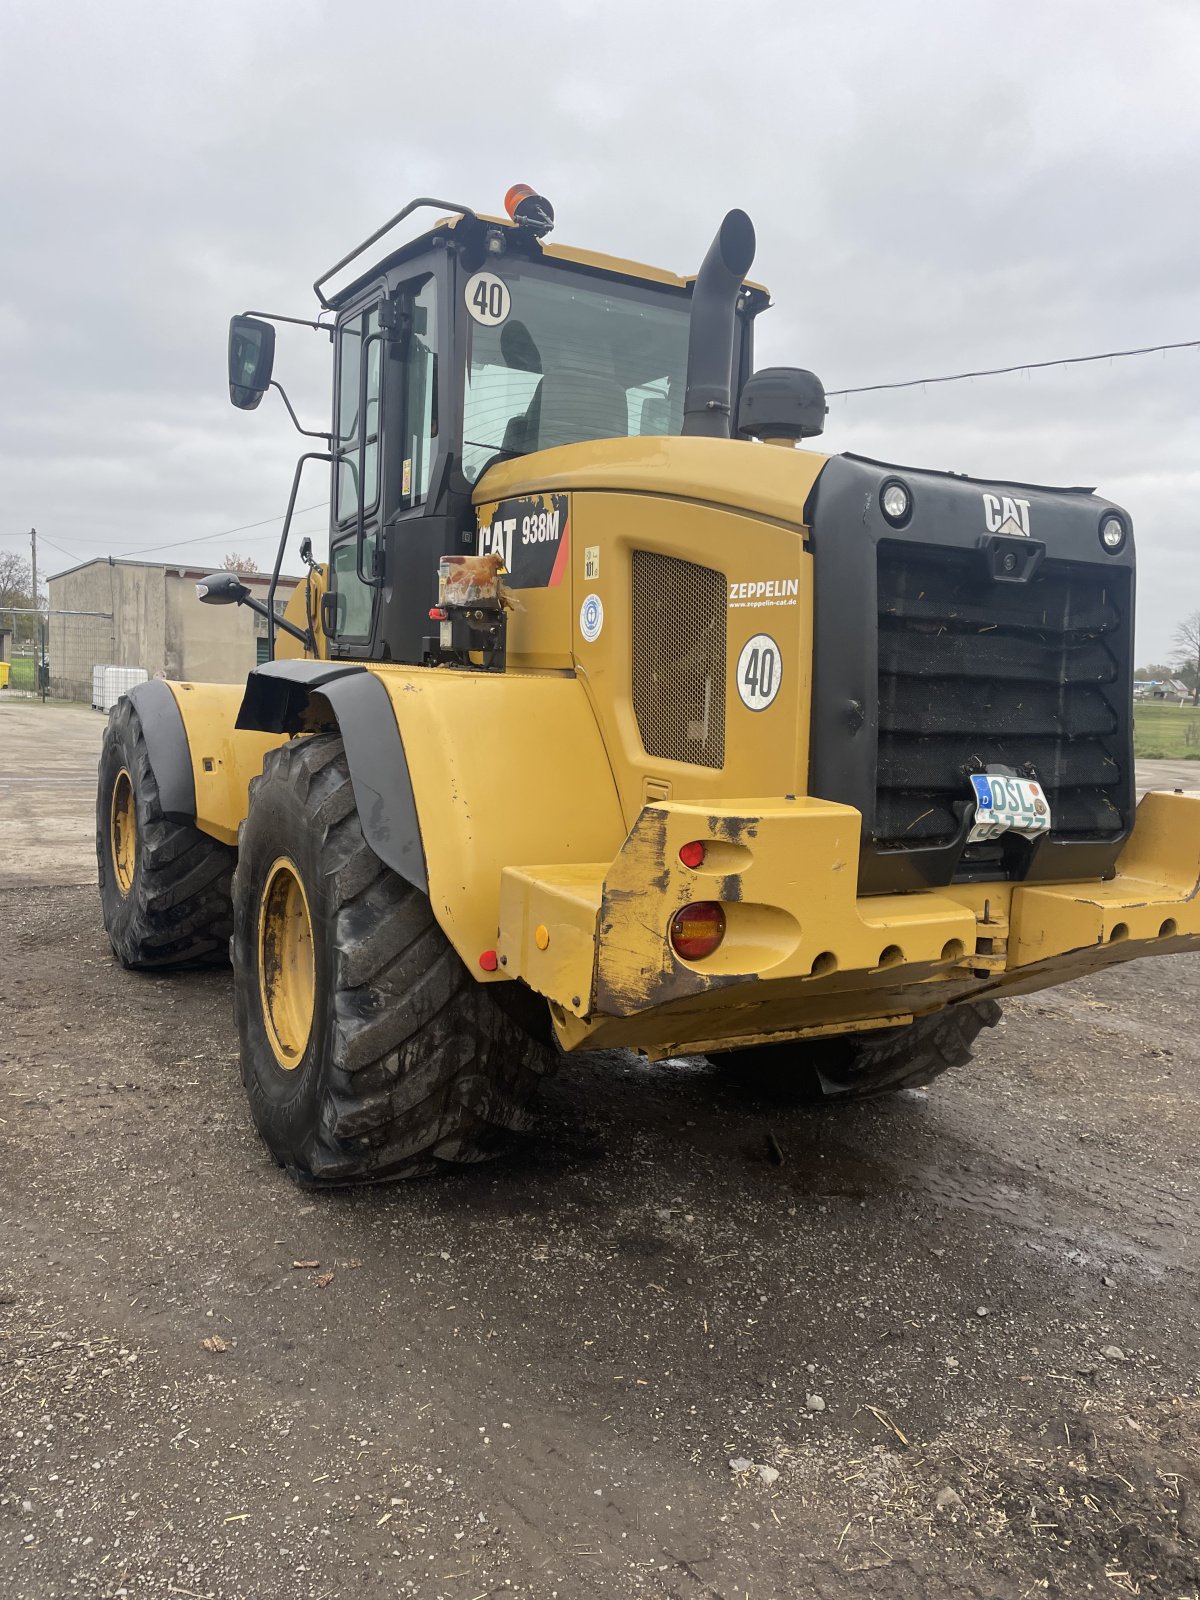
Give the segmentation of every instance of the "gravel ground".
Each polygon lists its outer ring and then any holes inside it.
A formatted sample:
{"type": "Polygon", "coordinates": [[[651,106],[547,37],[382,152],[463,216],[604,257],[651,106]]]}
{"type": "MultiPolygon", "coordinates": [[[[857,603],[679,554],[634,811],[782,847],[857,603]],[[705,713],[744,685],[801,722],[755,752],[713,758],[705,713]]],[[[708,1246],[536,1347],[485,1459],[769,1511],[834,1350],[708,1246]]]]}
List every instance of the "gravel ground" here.
{"type": "Polygon", "coordinates": [[[1149,1595],[1183,1600],[1200,1592],[1200,1336],[1197,1329],[1200,962],[1190,955],[1143,963],[1011,1005],[976,1063],[927,1090],[829,1115],[763,1102],[695,1060],[649,1067],[612,1053],[569,1061],[544,1095],[536,1128],[508,1159],[455,1180],[326,1195],[299,1192],[274,1167],[250,1127],[237,1074],[228,974],[140,977],[114,967],[100,923],[90,858],[91,771],[102,718],[0,705],[0,1594],[30,1600],[64,1596],[317,1597],[677,1597],[1149,1595]]]}

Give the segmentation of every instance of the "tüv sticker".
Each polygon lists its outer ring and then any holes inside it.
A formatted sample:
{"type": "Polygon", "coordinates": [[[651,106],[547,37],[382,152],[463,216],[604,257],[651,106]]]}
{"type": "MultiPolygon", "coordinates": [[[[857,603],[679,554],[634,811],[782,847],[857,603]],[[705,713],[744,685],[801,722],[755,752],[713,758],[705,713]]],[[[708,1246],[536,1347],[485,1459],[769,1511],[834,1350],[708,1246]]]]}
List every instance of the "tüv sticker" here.
{"type": "Polygon", "coordinates": [[[581,605],[579,621],[580,631],[586,642],[594,642],[599,636],[603,628],[604,616],[603,603],[597,594],[588,594],[581,605]]]}

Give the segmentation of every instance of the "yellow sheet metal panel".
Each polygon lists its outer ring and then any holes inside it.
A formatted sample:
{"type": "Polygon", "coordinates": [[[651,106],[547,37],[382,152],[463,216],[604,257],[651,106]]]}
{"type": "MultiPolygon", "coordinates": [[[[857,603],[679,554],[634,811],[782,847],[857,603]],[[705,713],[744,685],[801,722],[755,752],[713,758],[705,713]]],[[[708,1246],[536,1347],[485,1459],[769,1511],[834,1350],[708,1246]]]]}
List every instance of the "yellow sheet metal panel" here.
{"type": "Polygon", "coordinates": [[[580,863],[565,866],[506,868],[502,875],[499,951],[505,973],[517,974],[540,994],[579,1011],[587,1007],[592,988],[596,951],[596,934],[606,863],[580,863]]]}
{"type": "Polygon", "coordinates": [[[611,770],[584,689],[572,676],[371,666],[389,693],[408,764],[420,823],[434,913],[465,963],[480,979],[479,953],[497,946],[502,875],[503,869],[547,862],[563,865],[612,860],[626,835],[611,770]]]}
{"type": "Polygon", "coordinates": [[[1200,935],[1200,798],[1153,792],[1145,796],[1138,807],[1134,829],[1118,860],[1116,875],[1109,881],[1051,886],[1018,886],[1013,895],[1009,966],[1018,967],[1091,946],[1155,941],[1200,935]]]}
{"type": "Polygon", "coordinates": [[[234,726],[244,692],[244,685],[211,684],[168,681],[168,686],[176,698],[187,734],[196,794],[196,827],[226,844],[236,844],[238,829],[246,814],[250,780],[261,773],[265,752],[285,742],[286,735],[239,730],[234,726]]]}
{"type": "Polygon", "coordinates": [[[572,495],[574,538],[571,598],[574,660],[608,750],[627,823],[632,826],[647,796],[646,781],[663,783],[672,801],[722,801],[746,794],[779,796],[804,792],[807,784],[812,645],[812,562],[798,530],[758,522],[718,507],[649,495],[591,492],[572,495]],[[772,697],[764,709],[752,710],[739,691],[739,664],[755,640],[772,651],[772,697]],[[707,590],[683,639],[657,656],[659,638],[675,635],[697,582],[707,590]],[[675,689],[692,679],[690,717],[670,710],[675,689]],[[695,669],[687,669],[687,652],[695,654],[695,669]],[[589,617],[603,618],[598,632],[589,617]]]}
{"type": "Polygon", "coordinates": [[[529,494],[597,489],[666,496],[728,507],[799,528],[808,495],[828,457],[820,453],[739,440],[719,440],[691,437],[601,440],[564,446],[496,464],[481,479],[474,494],[478,504],[529,494]]]}
{"type": "Polygon", "coordinates": [[[300,628],[311,627],[316,643],[316,651],[307,651],[300,642],[282,630],[277,631],[275,643],[275,659],[328,658],[328,647],[321,623],[321,598],[327,587],[328,567],[320,566],[298,584],[291,594],[283,614],[285,619],[300,628]]]}

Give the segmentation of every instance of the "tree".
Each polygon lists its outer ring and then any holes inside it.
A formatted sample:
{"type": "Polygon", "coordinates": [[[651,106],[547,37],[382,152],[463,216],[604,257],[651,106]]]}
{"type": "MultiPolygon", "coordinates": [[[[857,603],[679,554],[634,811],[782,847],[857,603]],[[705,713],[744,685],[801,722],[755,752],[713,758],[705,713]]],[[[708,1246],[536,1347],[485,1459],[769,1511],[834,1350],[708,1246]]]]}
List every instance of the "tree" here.
{"type": "Polygon", "coordinates": [[[35,603],[32,596],[32,574],[29,561],[16,552],[5,551],[0,553],[0,609],[11,607],[31,607],[35,603]]]}
{"type": "Polygon", "coordinates": [[[1171,677],[1174,669],[1169,663],[1151,663],[1136,669],[1134,675],[1135,679],[1146,681],[1161,681],[1171,677]]]}
{"type": "Polygon", "coordinates": [[[221,570],[247,574],[257,573],[259,569],[257,563],[252,557],[240,555],[236,553],[228,553],[221,562],[221,570]]]}
{"type": "Polygon", "coordinates": [[[1178,624],[1175,633],[1175,647],[1173,658],[1181,675],[1191,688],[1194,705],[1200,705],[1200,611],[1192,613],[1178,624]]]}

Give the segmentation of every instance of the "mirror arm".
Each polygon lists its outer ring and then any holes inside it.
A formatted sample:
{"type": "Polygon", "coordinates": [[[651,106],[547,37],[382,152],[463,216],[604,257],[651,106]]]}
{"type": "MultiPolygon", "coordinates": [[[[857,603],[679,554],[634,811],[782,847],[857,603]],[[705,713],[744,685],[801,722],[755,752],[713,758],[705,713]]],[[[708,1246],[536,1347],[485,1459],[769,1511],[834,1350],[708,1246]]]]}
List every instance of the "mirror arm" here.
{"type": "Polygon", "coordinates": [[[277,626],[282,626],[287,631],[304,638],[304,634],[275,616],[274,601],[304,466],[311,458],[333,465],[334,458],[331,453],[310,451],[303,454],[297,462],[267,597],[268,658],[274,661],[275,631],[277,626]]]}
{"type": "Polygon", "coordinates": [[[284,322],[308,327],[328,333],[332,341],[334,330],[334,325],[312,320],[259,311],[247,311],[242,315],[272,322],[284,322]]]}
{"type": "MultiPolygon", "coordinates": [[[[299,627],[282,617],[277,617],[275,621],[275,626],[293,636],[307,649],[315,649],[314,642],[310,631],[299,627]]],[[[266,603],[252,596],[239,599],[238,604],[243,605],[255,613],[270,621],[271,613],[266,603]]]]}
{"type": "Polygon", "coordinates": [[[295,428],[302,436],[316,438],[323,440],[327,443],[332,443],[332,433],[305,429],[301,426],[285,390],[277,380],[271,379],[269,386],[279,392],[295,428]]]}

